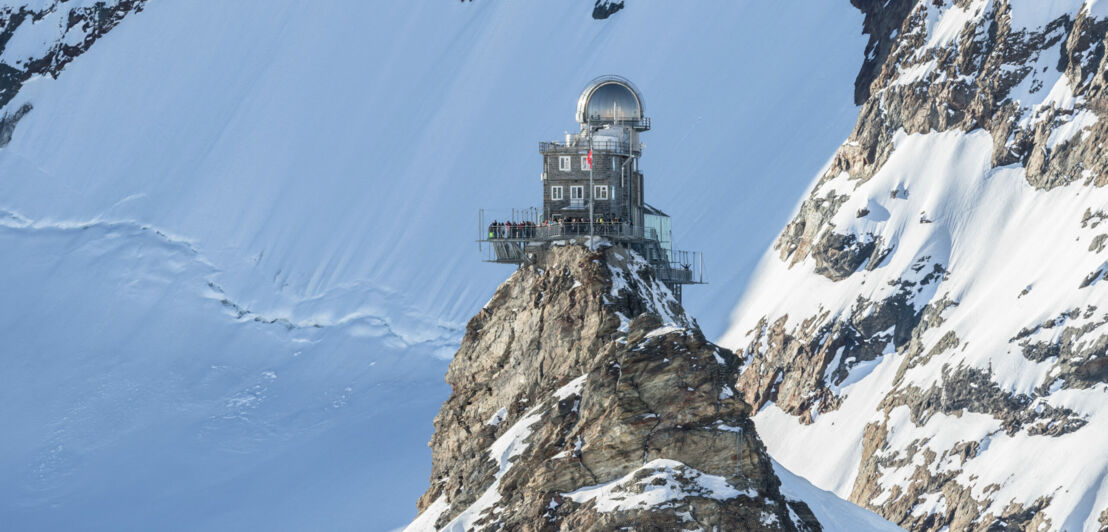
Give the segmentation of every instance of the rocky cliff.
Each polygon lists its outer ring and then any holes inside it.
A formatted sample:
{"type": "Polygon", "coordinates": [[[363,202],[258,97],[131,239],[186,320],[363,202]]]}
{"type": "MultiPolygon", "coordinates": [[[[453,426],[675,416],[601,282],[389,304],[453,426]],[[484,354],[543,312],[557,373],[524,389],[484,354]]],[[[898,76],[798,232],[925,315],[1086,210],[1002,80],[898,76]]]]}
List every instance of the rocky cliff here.
{"type": "Polygon", "coordinates": [[[25,83],[36,76],[48,75],[56,78],[67,64],[86,51],[99,39],[130,14],[141,12],[146,0],[112,0],[87,4],[62,0],[42,2],[15,6],[0,6],[0,148],[9,142],[14,128],[18,121],[32,109],[31,102],[21,102],[15,106],[8,106],[25,83]]]}
{"type": "Polygon", "coordinates": [[[723,342],[746,358],[738,383],[740,395],[755,407],[772,454],[792,470],[913,530],[1096,529],[1108,526],[1108,458],[1100,450],[1107,444],[1108,318],[1105,307],[1105,239],[1108,120],[1108,74],[1105,55],[1108,8],[1104,2],[1004,0],[855,0],[870,39],[855,90],[861,113],[853,133],[835,153],[766,257],[723,342]],[[824,460],[814,461],[786,443],[799,437],[826,443],[824,460]]]}
{"type": "Polygon", "coordinates": [[[419,501],[420,515],[408,530],[611,530],[629,527],[640,530],[821,530],[820,524],[804,502],[788,499],[749,417],[750,407],[732,389],[740,361],[729,351],[707,342],[694,321],[687,317],[665,287],[654,281],[646,262],[618,247],[591,252],[580,246],[555,247],[538,264],[521,268],[497,290],[490,302],[469,322],[464,340],[446,376],[454,391],[434,421],[432,485],[419,501]]]}

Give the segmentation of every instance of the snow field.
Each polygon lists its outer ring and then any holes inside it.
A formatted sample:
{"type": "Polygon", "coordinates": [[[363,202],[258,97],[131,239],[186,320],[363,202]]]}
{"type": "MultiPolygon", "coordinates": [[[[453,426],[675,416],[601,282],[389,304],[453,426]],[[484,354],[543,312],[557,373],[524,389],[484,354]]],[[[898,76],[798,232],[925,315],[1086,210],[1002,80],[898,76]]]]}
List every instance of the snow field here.
{"type": "MultiPolygon", "coordinates": [[[[960,346],[906,372],[897,387],[917,386],[924,390],[941,381],[943,368],[969,367],[992,371],[991,378],[1007,393],[1031,395],[1050,377],[1053,359],[1037,363],[1024,358],[1011,338],[1024,328],[1031,329],[1068,311],[1104,299],[1106,285],[1098,282],[1079,290],[1082,280],[1104,262],[1088,249],[1090,239],[1103,230],[1081,227],[1082,214],[1108,205],[1108,192],[1076,184],[1038,192],[1027,184],[1021,167],[988,168],[992,141],[987,132],[898,135],[894,153],[876,176],[856,188],[834,220],[836,231],[861,235],[874,235],[897,244],[892,254],[873,272],[862,271],[836,283],[814,274],[809,260],[789,270],[772,254],[763,263],[758,283],[743,302],[725,344],[741,349],[743,336],[762,315],[789,316],[790,325],[827,307],[835,318],[852,306],[857,295],[876,301],[892,294],[887,281],[902,277],[917,260],[940,264],[950,272],[925,298],[916,298],[916,308],[942,297],[958,303],[943,313],[944,323],[923,336],[929,345],[951,330],[960,338],[960,346]],[[854,212],[868,205],[872,214],[858,218],[854,212]],[[893,199],[889,190],[907,190],[893,199]],[[781,286],[792,286],[783,298],[781,286]],[[931,223],[919,222],[924,213],[931,223]]],[[[1076,410],[1092,416],[1087,427],[1059,438],[1021,434],[993,436],[989,448],[963,466],[959,480],[979,491],[993,482],[1003,487],[989,510],[997,512],[1010,502],[1029,504],[1040,494],[1057,492],[1046,510],[1055,523],[1087,522],[1108,504],[1108,498],[1085,504],[1089,491],[1100,491],[1104,478],[1084,473],[1108,470],[1108,457],[1098,451],[1100,410],[1090,406],[1105,396],[1103,387],[1084,390],[1063,390],[1039,399],[1056,407],[1078,402],[1076,410]],[[1079,472],[1042,459],[1044,453],[1064,450],[1083,455],[1079,472]]],[[[787,467],[802,472],[818,486],[849,496],[860,455],[855,446],[866,423],[880,419],[876,402],[892,389],[890,372],[900,361],[888,354],[876,369],[840,392],[846,401],[838,411],[821,414],[812,426],[801,426],[770,405],[755,418],[773,455],[787,467]],[[839,449],[818,462],[788,441],[819,442],[819,448],[839,449]]],[[[910,440],[889,440],[893,448],[903,448],[907,441],[922,439],[939,454],[961,441],[979,441],[996,432],[995,421],[963,414],[962,421],[948,417],[936,418],[921,428],[899,414],[890,424],[908,431],[910,440]]],[[[888,472],[884,484],[893,486],[904,473],[888,472]]],[[[1061,328],[1037,333],[1057,336],[1061,328]]]]}
{"type": "MultiPolygon", "coordinates": [[[[559,138],[572,124],[575,99],[585,82],[602,72],[626,75],[644,89],[653,123],[645,166],[650,197],[677,219],[677,245],[708,251],[718,289],[690,291],[685,301],[711,334],[720,330],[759,252],[778,229],[820,157],[848,130],[856,114],[849,97],[864,38],[857,33],[861,16],[847,5],[825,5],[793,13],[741,2],[686,9],[637,5],[600,24],[587,18],[592,4],[457,3],[417,5],[289,0],[228,3],[152,2],[103,37],[56,78],[32,78],[4,111],[33,104],[0,154],[0,207],[6,253],[0,259],[6,353],[17,361],[3,379],[9,406],[0,413],[19,427],[0,461],[0,517],[17,528],[172,529],[387,529],[409,521],[428,477],[430,421],[449,391],[440,378],[466,321],[510,270],[480,263],[472,244],[477,207],[535,204],[540,184],[535,142],[559,138]],[[795,43],[773,55],[741,54],[770,40],[795,43]],[[736,159],[736,149],[777,155],[736,159]],[[702,87],[717,87],[725,97],[703,97],[702,87]]],[[[73,29],[63,36],[60,13],[17,28],[0,61],[16,63],[55,41],[81,38],[73,29]]]]}
{"type": "Polygon", "coordinates": [[[446,369],[434,341],[410,343],[372,316],[316,327],[239,315],[210,284],[215,270],[188,244],[153,228],[131,223],[52,224],[9,214],[0,225],[0,289],[6,295],[0,318],[7,331],[3,352],[7,361],[0,393],[0,415],[11,435],[1,445],[0,516],[11,529],[238,529],[260,524],[308,529],[327,523],[340,530],[378,521],[377,511],[364,505],[367,497],[408,505],[406,493],[422,489],[425,480],[409,473],[426,467],[424,455],[394,453],[395,440],[426,441],[431,425],[405,423],[407,417],[434,411],[445,386],[433,376],[446,369]],[[390,400],[413,388],[427,391],[402,402],[390,400]],[[391,489],[376,483],[379,475],[393,479],[391,489]]]}
{"type": "MultiPolygon", "coordinates": [[[[857,296],[876,301],[889,297],[897,288],[888,283],[899,279],[918,280],[912,265],[941,265],[947,272],[944,279],[912,294],[916,309],[944,298],[956,304],[942,312],[942,324],[922,335],[927,347],[949,332],[957,335],[959,345],[904,373],[902,381],[892,381],[904,357],[889,350],[878,360],[856,366],[844,382],[828,386],[844,399],[840,409],[820,414],[806,427],[770,403],[755,418],[772,455],[784,465],[845,498],[852,490],[860,457],[859,441],[868,422],[887,422],[892,452],[917,442],[941,455],[959,442],[980,441],[981,453],[963,464],[947,460],[931,465],[932,470],[962,469],[956,480],[992,502],[985,512],[997,514],[1010,503],[1029,505],[1041,494],[1053,497],[1045,511],[1055,528],[1096,530],[1098,514],[1108,507],[1107,459],[1102,452],[1104,385],[1081,390],[1064,387],[1054,357],[1038,363],[1023,357],[1016,335],[1029,342],[1056,342],[1067,327],[1098,327],[1087,333],[1090,339],[1103,335],[1106,328],[1095,326],[1103,317],[1104,284],[1092,274],[1106,269],[1104,258],[1089,245],[1108,228],[1083,218],[1108,206],[1108,193],[1078,183],[1043,192],[1028,185],[1021,167],[991,168],[992,139],[986,131],[896,135],[893,154],[875,176],[861,185],[845,173],[812,188],[810,197],[849,196],[832,221],[833,231],[892,246],[890,255],[872,271],[860,271],[837,283],[816,274],[810,258],[788,269],[772,249],[765,255],[722,343],[738,350],[748,347],[751,330],[763,316],[771,322],[787,316],[788,329],[826,310],[831,321],[855,312],[857,296]],[[1058,437],[1005,434],[997,420],[983,414],[934,415],[922,426],[914,425],[903,406],[884,413],[877,408],[888,393],[914,386],[925,390],[942,381],[944,372],[967,368],[985,370],[1004,393],[1035,397],[1032,408],[1051,406],[1072,409],[1089,423],[1081,429],[1058,437]],[[817,458],[805,451],[811,443],[830,452],[817,458]]],[[[1049,136],[1046,148],[1053,150],[1081,137],[1099,118],[1089,110],[1074,110],[1084,100],[1074,96],[1070,81],[1056,69],[1058,50],[1042,50],[1030,64],[1004,67],[1031,73],[1007,95],[1027,110],[1020,126],[1032,126],[1051,108],[1063,111],[1049,136]]],[[[953,46],[964,30],[998,5],[985,1],[937,6],[924,1],[926,47],[916,53],[921,62],[901,67],[893,86],[932,80],[935,60],[924,60],[927,49],[953,46]]],[[[1108,16],[1106,2],[1075,0],[1047,1],[1011,0],[1011,24],[1016,31],[1043,32],[1046,25],[1064,15],[1108,16]]],[[[918,453],[916,463],[881,473],[885,488],[904,482],[921,463],[918,453]]],[[[912,512],[919,515],[944,509],[942,494],[928,494],[912,512]]],[[[888,492],[869,503],[882,504],[888,492]]]]}
{"type": "Polygon", "coordinates": [[[869,510],[847,503],[833,493],[817,488],[806,479],[795,474],[774,460],[774,471],[781,480],[781,491],[788,499],[804,501],[816,516],[824,530],[828,532],[853,532],[861,530],[878,531],[898,531],[902,529],[869,510]]]}

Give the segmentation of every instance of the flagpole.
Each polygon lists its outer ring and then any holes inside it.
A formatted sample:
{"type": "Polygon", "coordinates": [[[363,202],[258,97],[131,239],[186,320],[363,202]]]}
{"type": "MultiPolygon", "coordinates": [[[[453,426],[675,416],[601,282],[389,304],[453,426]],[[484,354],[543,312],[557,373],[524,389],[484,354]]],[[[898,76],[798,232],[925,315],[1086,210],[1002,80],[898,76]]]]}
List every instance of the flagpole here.
{"type": "Polygon", "coordinates": [[[594,229],[593,225],[594,217],[594,209],[593,205],[595,200],[594,196],[595,192],[593,182],[593,175],[592,154],[593,148],[591,123],[587,122],[589,150],[588,154],[589,174],[589,226],[590,230],[589,249],[593,251],[594,245],[594,229]]]}

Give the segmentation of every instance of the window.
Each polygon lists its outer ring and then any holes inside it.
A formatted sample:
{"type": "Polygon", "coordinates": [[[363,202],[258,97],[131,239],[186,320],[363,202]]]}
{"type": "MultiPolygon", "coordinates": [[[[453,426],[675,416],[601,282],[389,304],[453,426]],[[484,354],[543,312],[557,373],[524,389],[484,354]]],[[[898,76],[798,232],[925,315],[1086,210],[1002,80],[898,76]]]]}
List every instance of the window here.
{"type": "Polygon", "coordinates": [[[580,164],[581,170],[587,170],[591,169],[591,166],[588,161],[588,156],[581,156],[580,159],[580,164]]]}
{"type": "Polygon", "coordinates": [[[563,200],[563,186],[551,186],[551,200],[563,200]]]}
{"type": "Polygon", "coordinates": [[[570,196],[571,200],[583,200],[583,186],[571,186],[570,191],[571,195],[570,196]]]}
{"type": "Polygon", "coordinates": [[[615,171],[617,168],[617,164],[616,157],[612,157],[610,158],[611,164],[611,170],[615,171]]]}
{"type": "Polygon", "coordinates": [[[594,198],[598,200],[608,200],[608,186],[604,185],[595,185],[594,188],[594,198]]]}
{"type": "Polygon", "coordinates": [[[559,167],[560,171],[567,172],[571,170],[571,156],[559,156],[559,167]]]}

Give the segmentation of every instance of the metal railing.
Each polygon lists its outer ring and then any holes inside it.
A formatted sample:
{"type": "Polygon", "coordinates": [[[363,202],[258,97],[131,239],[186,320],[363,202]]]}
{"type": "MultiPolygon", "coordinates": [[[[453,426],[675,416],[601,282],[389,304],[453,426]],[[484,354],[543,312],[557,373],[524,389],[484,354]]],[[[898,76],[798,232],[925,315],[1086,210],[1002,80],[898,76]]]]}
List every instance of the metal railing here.
{"type": "Polygon", "coordinates": [[[636,119],[624,118],[626,119],[614,119],[602,118],[596,114],[587,118],[588,123],[592,126],[610,124],[624,125],[641,130],[647,130],[651,129],[651,119],[648,117],[643,117],[636,119]]]}
{"type": "MultiPolygon", "coordinates": [[[[587,141],[583,141],[566,144],[561,142],[551,141],[540,142],[540,152],[544,154],[551,153],[557,153],[578,154],[583,155],[588,153],[589,145],[587,141]]],[[[605,151],[620,153],[628,153],[632,151],[632,143],[617,139],[598,137],[593,137],[592,149],[596,152],[605,151]]],[[[635,153],[641,152],[636,148],[635,153]]]]}
{"type": "Polygon", "coordinates": [[[682,284],[704,284],[703,259],[702,253],[696,251],[668,250],[669,256],[663,261],[656,261],[652,262],[659,278],[664,281],[682,284]]]}
{"type": "Polygon", "coordinates": [[[636,227],[626,222],[595,222],[591,224],[587,221],[561,221],[537,223],[528,221],[500,223],[488,226],[481,240],[487,241],[510,240],[532,241],[541,240],[555,240],[589,236],[590,234],[600,237],[623,239],[642,239],[657,240],[657,234],[653,228],[636,227]]]}
{"type": "Polygon", "coordinates": [[[484,208],[479,211],[479,244],[482,252],[489,251],[489,260],[496,262],[519,263],[524,261],[527,246],[536,243],[578,239],[592,235],[618,242],[624,242],[643,253],[643,257],[652,265],[659,280],[676,284],[704,284],[703,256],[700,252],[668,249],[663,247],[655,228],[635,226],[628,222],[594,221],[591,225],[587,219],[543,221],[541,211],[536,208],[518,209],[502,209],[494,211],[503,214],[491,223],[484,208]]]}

